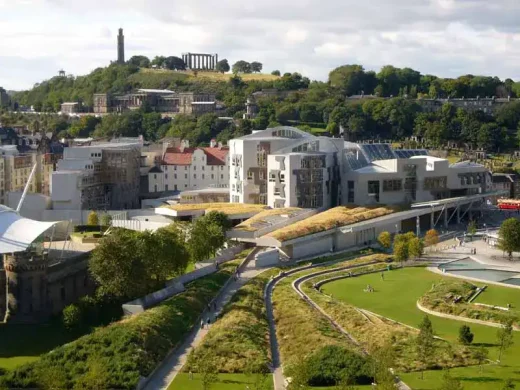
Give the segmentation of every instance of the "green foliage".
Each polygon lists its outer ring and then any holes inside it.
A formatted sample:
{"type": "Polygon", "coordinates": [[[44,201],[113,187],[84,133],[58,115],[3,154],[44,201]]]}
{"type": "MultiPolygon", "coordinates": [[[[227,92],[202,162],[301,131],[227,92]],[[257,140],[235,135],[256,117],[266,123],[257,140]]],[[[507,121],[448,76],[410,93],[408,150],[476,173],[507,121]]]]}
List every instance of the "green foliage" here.
{"type": "Polygon", "coordinates": [[[477,230],[476,222],[473,220],[471,220],[468,225],[467,230],[468,234],[472,237],[474,236],[477,230]]]}
{"type": "Polygon", "coordinates": [[[127,62],[127,64],[135,66],[141,68],[149,68],[151,63],[149,58],[145,56],[139,55],[135,55],[137,56],[132,56],[127,62]]]}
{"type": "Polygon", "coordinates": [[[373,378],[371,374],[371,367],[366,358],[343,347],[330,345],[324,347],[311,356],[306,361],[306,369],[308,376],[308,380],[307,384],[311,386],[330,386],[339,384],[342,378],[347,377],[351,378],[356,384],[370,384],[373,378]]]}
{"type": "Polygon", "coordinates": [[[462,325],[459,329],[459,334],[458,339],[460,343],[464,345],[468,345],[472,343],[474,338],[474,334],[471,332],[470,327],[466,325],[462,325]]]}
{"type": "Polygon", "coordinates": [[[234,265],[224,265],[218,273],[199,279],[188,285],[186,291],[167,300],[159,305],[144,312],[108,326],[98,328],[93,332],[74,341],[59,347],[41,357],[38,361],[21,367],[0,378],[0,383],[12,388],[80,388],[85,382],[91,384],[88,388],[107,389],[135,389],[140,378],[148,376],[173,348],[179,345],[190,331],[200,314],[205,309],[207,302],[213,299],[230,276],[234,265]],[[41,382],[44,377],[53,380],[50,386],[42,386],[41,382]]]}
{"type": "Polygon", "coordinates": [[[111,224],[112,220],[112,216],[111,215],[106,213],[107,214],[103,214],[103,216],[101,218],[101,226],[106,227],[107,227],[111,224]]]}
{"type": "Polygon", "coordinates": [[[416,351],[418,360],[425,366],[428,366],[433,356],[434,350],[434,337],[432,324],[428,316],[425,316],[419,326],[419,334],[416,339],[416,351]]]}
{"type": "Polygon", "coordinates": [[[506,379],[503,385],[502,390],[514,390],[516,387],[512,379],[508,378],[509,379],[506,379]]]}
{"type": "Polygon", "coordinates": [[[262,63],[255,61],[250,64],[251,70],[254,73],[259,72],[257,73],[261,72],[263,67],[262,63]]]}
{"type": "Polygon", "coordinates": [[[216,71],[223,73],[229,72],[230,68],[229,64],[227,59],[222,59],[216,63],[216,71]]]}
{"type": "Polygon", "coordinates": [[[222,247],[226,241],[226,237],[225,233],[231,226],[230,222],[225,214],[219,212],[213,211],[197,219],[193,224],[188,242],[188,247],[193,261],[197,262],[214,257],[218,249],[222,247]]]}
{"type": "Polygon", "coordinates": [[[510,348],[514,344],[513,337],[513,318],[509,318],[503,321],[502,326],[497,332],[497,342],[499,346],[499,355],[498,360],[500,363],[501,357],[503,352],[510,348]]]}
{"type": "Polygon", "coordinates": [[[99,285],[98,294],[130,299],[145,295],[162,287],[167,279],[183,273],[189,261],[189,256],[185,246],[183,233],[173,225],[158,230],[154,233],[147,231],[142,233],[123,229],[117,229],[101,241],[93,252],[89,265],[90,272],[99,285]]]}
{"type": "Polygon", "coordinates": [[[424,249],[422,241],[417,237],[414,237],[409,240],[408,245],[408,254],[410,258],[415,259],[419,257],[423,254],[423,249],[424,249]]]}
{"type": "Polygon", "coordinates": [[[99,226],[99,221],[97,213],[95,211],[91,211],[88,216],[87,221],[87,225],[94,226],[99,226]]]}
{"type": "Polygon", "coordinates": [[[520,250],[520,221],[515,218],[509,218],[504,221],[501,226],[498,233],[499,237],[499,248],[508,253],[510,258],[512,257],[512,253],[520,250]]]}
{"type": "Polygon", "coordinates": [[[63,323],[66,328],[71,329],[78,327],[82,322],[82,314],[80,308],[76,304],[72,304],[65,307],[62,312],[63,319],[63,323]]]}
{"type": "Polygon", "coordinates": [[[279,70],[274,70],[270,73],[275,76],[280,76],[281,74],[279,70]]]}
{"type": "Polygon", "coordinates": [[[409,232],[404,234],[397,234],[394,238],[393,253],[396,260],[401,262],[408,260],[412,257],[414,259],[421,256],[423,252],[423,243],[413,232],[409,232]]]}
{"type": "Polygon", "coordinates": [[[391,247],[391,243],[392,243],[391,239],[391,235],[388,231],[384,231],[380,233],[377,239],[379,243],[383,248],[388,249],[391,247]]]}
{"type": "Polygon", "coordinates": [[[488,355],[489,353],[487,348],[481,346],[475,349],[474,348],[473,355],[474,359],[477,361],[480,368],[482,371],[482,364],[488,359],[488,355]]]}
{"type": "Polygon", "coordinates": [[[455,379],[457,378],[452,377],[449,370],[445,370],[442,381],[441,385],[438,390],[463,390],[463,387],[460,381],[461,380],[455,379]]]}
{"type": "Polygon", "coordinates": [[[251,65],[249,62],[242,60],[238,60],[232,67],[232,72],[236,74],[239,73],[251,73],[252,71],[251,65]]]}

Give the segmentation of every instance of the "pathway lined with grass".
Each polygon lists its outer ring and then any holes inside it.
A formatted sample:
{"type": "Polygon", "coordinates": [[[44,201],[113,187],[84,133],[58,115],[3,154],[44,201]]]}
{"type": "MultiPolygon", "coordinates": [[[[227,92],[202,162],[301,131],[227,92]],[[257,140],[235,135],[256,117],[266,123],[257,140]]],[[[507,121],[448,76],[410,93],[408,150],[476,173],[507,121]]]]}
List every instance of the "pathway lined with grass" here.
{"type": "MultiPolygon", "coordinates": [[[[152,374],[145,388],[149,390],[166,389],[178,388],[172,385],[173,381],[180,372],[187,360],[189,353],[200,344],[208,332],[208,325],[202,326],[198,323],[184,341],[181,346],[172,351],[168,356],[152,374]]],[[[243,266],[243,271],[237,280],[233,279],[224,287],[216,301],[216,309],[206,310],[202,317],[205,321],[209,318],[212,323],[238,289],[260,273],[262,269],[256,268],[251,260],[254,255],[250,255],[247,261],[243,266]]]]}
{"type": "MultiPolygon", "coordinates": [[[[407,268],[386,272],[383,280],[378,273],[333,282],[323,285],[322,289],[325,293],[332,294],[335,298],[360,308],[366,309],[403,323],[416,327],[421,321],[425,314],[418,309],[416,305],[417,300],[431,288],[432,284],[441,280],[443,276],[435,274],[421,268],[407,268]],[[364,292],[368,283],[373,287],[374,292],[370,293],[364,292]]],[[[451,370],[452,375],[461,380],[466,389],[487,390],[493,390],[501,387],[503,380],[510,378],[520,384],[520,335],[515,332],[514,337],[515,345],[503,354],[501,364],[489,364],[484,366],[482,370],[478,367],[460,367],[451,370]]],[[[496,343],[496,337],[497,329],[483,325],[471,324],[471,331],[475,334],[474,346],[485,346],[488,350],[490,359],[494,360],[498,358],[498,347],[496,343]]],[[[442,377],[442,371],[427,371],[424,376],[426,380],[421,380],[418,373],[400,373],[400,377],[413,388],[427,390],[438,388],[442,377]]],[[[430,320],[437,335],[454,343],[458,343],[458,333],[460,326],[465,322],[431,316],[430,320]]],[[[508,289],[504,287],[493,286],[493,288],[510,290],[508,296],[514,296],[514,300],[519,299],[516,295],[520,293],[518,289],[508,289]]]]}

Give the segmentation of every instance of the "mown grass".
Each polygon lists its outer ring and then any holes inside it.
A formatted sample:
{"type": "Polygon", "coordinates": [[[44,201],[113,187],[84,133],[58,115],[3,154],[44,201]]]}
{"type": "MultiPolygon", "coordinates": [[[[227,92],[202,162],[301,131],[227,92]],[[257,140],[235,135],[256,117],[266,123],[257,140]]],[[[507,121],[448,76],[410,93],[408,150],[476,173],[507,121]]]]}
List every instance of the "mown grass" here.
{"type": "MultiPolygon", "coordinates": [[[[218,374],[218,382],[211,384],[211,390],[243,390],[250,386],[253,390],[253,385],[255,381],[253,377],[242,374],[218,374]]],[[[199,374],[194,373],[191,380],[188,373],[179,373],[167,389],[172,390],[199,390],[203,389],[199,374]]],[[[272,375],[267,375],[264,379],[263,387],[262,390],[270,390],[273,388],[272,375]]]]}
{"type": "MultiPolygon", "coordinates": [[[[502,323],[515,313],[468,303],[469,299],[473,296],[478,287],[482,287],[482,284],[475,284],[458,279],[448,278],[437,283],[419,299],[421,305],[427,308],[438,312],[480,320],[498,323],[502,323]],[[462,297],[456,304],[454,300],[455,297],[462,297]]],[[[488,297],[497,297],[501,296],[505,298],[507,296],[514,300],[516,295],[516,300],[520,299],[520,289],[515,295],[513,289],[501,288],[506,291],[500,291],[501,287],[496,286],[487,287],[496,291],[489,294],[488,297]]]]}
{"type": "MultiPolygon", "coordinates": [[[[378,273],[332,282],[322,286],[322,290],[349,304],[366,309],[412,326],[417,327],[425,314],[416,307],[416,301],[430,289],[434,283],[438,283],[446,277],[429,272],[423,268],[406,268],[385,273],[384,282],[378,273]],[[363,292],[368,283],[376,290],[368,294],[363,292]]],[[[451,369],[452,374],[462,380],[463,385],[467,389],[489,390],[500,389],[504,380],[510,378],[516,381],[520,381],[520,336],[518,332],[514,332],[514,345],[502,355],[502,361],[500,365],[494,363],[485,365],[482,372],[477,366],[461,367],[451,369]]],[[[489,358],[495,361],[498,357],[499,349],[497,345],[497,328],[474,324],[466,323],[475,335],[473,345],[478,346],[484,346],[489,352],[489,358]]],[[[420,379],[420,374],[414,373],[400,374],[403,380],[414,389],[434,390],[439,387],[442,375],[440,370],[426,372],[424,381],[420,379]]],[[[430,316],[435,334],[454,343],[458,343],[458,332],[460,327],[465,322],[430,316]]],[[[512,288],[510,293],[514,295],[518,292],[512,288]]]]}
{"type": "MultiPolygon", "coordinates": [[[[302,286],[305,292],[361,344],[371,354],[388,345],[392,345],[395,352],[394,368],[401,371],[412,371],[427,368],[417,360],[415,350],[415,340],[418,332],[405,326],[370,315],[365,316],[353,306],[343,301],[316,291],[312,286],[317,281],[340,275],[347,275],[346,271],[322,276],[307,282],[302,286]]],[[[441,367],[450,367],[473,363],[470,352],[466,347],[455,345],[453,346],[441,340],[435,340],[436,366],[441,367]]],[[[378,271],[377,275],[386,270],[386,264],[378,264],[354,269],[350,272],[354,275],[369,271],[378,271]]],[[[372,294],[367,292],[363,294],[372,294]]]]}
{"type": "Polygon", "coordinates": [[[265,285],[276,271],[271,270],[264,272],[239,289],[224,309],[219,318],[211,327],[203,341],[189,356],[184,372],[197,372],[197,363],[204,357],[211,356],[220,373],[268,372],[270,363],[269,342],[269,328],[264,301],[264,293],[265,285]]]}
{"type": "Polygon", "coordinates": [[[93,333],[82,337],[73,342],[59,347],[41,356],[39,360],[20,367],[0,378],[0,386],[23,388],[71,388],[75,387],[88,388],[95,383],[98,388],[134,389],[141,376],[147,377],[169,351],[180,343],[188,333],[207,304],[218,292],[232,274],[239,260],[223,264],[219,272],[197,280],[187,286],[186,291],[167,300],[161,304],[140,314],[122,320],[105,327],[96,329],[93,333]]]}

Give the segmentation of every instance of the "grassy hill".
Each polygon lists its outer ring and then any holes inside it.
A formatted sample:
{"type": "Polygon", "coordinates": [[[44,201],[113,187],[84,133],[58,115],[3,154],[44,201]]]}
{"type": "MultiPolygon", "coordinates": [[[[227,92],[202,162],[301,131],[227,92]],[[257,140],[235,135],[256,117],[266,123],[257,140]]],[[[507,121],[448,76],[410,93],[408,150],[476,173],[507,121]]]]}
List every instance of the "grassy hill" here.
{"type": "MultiPolygon", "coordinates": [[[[95,69],[89,75],[73,77],[55,77],[35,85],[31,90],[14,93],[12,99],[23,105],[34,106],[39,110],[48,111],[59,111],[61,102],[82,100],[88,106],[92,106],[92,97],[94,93],[123,93],[139,88],[168,89],[181,91],[212,92],[221,95],[232,74],[228,73],[224,74],[213,72],[173,71],[169,70],[140,68],[130,65],[111,64],[109,67],[95,69]]],[[[241,75],[243,82],[256,84],[258,88],[269,88],[281,77],[264,74],[245,74],[241,75]]]]}

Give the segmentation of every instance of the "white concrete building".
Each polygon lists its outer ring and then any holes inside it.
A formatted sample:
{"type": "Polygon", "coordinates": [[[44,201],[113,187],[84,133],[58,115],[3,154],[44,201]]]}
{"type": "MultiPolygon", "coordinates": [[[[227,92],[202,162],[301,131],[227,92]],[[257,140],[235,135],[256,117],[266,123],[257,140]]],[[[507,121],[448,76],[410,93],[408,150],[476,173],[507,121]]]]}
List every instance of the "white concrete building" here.
{"type": "Polygon", "coordinates": [[[160,167],[153,167],[148,174],[148,192],[153,193],[167,191],[174,191],[197,190],[209,187],[222,187],[227,188],[229,185],[229,160],[228,155],[229,149],[221,145],[217,145],[213,139],[210,147],[205,147],[189,148],[189,141],[182,141],[181,147],[169,147],[165,150],[160,167]]]}
{"type": "Polygon", "coordinates": [[[389,144],[354,144],[340,139],[314,136],[293,127],[278,127],[259,131],[230,141],[230,198],[232,203],[251,203],[266,204],[273,208],[292,207],[327,209],[342,204],[373,205],[382,204],[405,204],[480,194],[487,191],[489,182],[485,166],[469,162],[449,164],[448,160],[429,156],[426,150],[393,150],[389,144]]]}

